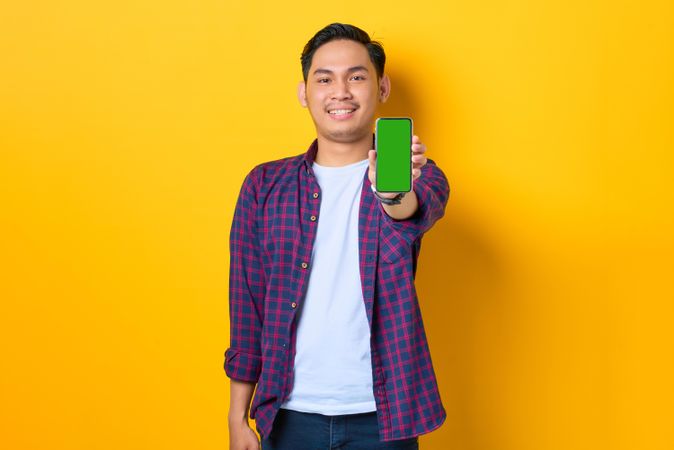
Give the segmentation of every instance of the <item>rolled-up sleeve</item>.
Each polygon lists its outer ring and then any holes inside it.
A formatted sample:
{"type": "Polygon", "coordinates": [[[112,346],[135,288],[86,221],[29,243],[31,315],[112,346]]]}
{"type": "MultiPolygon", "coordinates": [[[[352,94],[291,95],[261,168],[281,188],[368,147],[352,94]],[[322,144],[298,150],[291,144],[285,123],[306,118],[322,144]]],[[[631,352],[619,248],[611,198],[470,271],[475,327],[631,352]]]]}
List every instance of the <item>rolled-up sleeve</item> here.
{"type": "Polygon", "coordinates": [[[246,177],[242,185],[236,205],[230,235],[229,307],[230,321],[230,345],[225,352],[224,369],[228,377],[242,381],[257,382],[261,369],[261,351],[260,347],[264,309],[265,278],[261,261],[256,222],[258,184],[256,180],[256,171],[254,168],[246,177]]]}
{"type": "Polygon", "coordinates": [[[422,175],[414,181],[413,189],[418,199],[418,208],[414,215],[406,219],[399,220],[391,217],[385,210],[382,203],[378,202],[384,221],[391,227],[402,235],[408,243],[413,243],[431,228],[436,221],[443,217],[450,192],[448,181],[444,173],[433,160],[427,158],[427,164],[421,169],[422,175]]]}

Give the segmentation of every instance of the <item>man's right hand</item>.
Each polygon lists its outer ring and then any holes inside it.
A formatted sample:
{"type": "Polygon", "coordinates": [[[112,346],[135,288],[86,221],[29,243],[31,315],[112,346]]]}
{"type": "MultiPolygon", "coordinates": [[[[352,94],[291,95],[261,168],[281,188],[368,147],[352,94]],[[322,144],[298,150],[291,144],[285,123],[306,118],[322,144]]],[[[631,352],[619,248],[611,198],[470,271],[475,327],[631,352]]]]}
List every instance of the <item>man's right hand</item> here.
{"type": "Polygon", "coordinates": [[[245,419],[242,421],[238,421],[234,422],[230,421],[229,426],[229,450],[260,450],[260,443],[256,434],[251,428],[245,419]]]}

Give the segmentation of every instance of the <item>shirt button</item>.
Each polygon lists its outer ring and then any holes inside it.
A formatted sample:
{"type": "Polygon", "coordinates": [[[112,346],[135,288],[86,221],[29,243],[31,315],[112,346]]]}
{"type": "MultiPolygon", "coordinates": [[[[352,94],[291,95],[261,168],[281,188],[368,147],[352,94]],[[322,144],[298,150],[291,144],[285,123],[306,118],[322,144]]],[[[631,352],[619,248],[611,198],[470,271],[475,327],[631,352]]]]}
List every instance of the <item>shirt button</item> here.
{"type": "Polygon", "coordinates": [[[312,215],[310,218],[311,221],[316,221],[316,219],[317,219],[315,215],[312,215]]]}
{"type": "Polygon", "coordinates": [[[313,194],[313,198],[318,198],[319,194],[318,192],[314,192],[313,194]]]}
{"type": "Polygon", "coordinates": [[[291,304],[292,308],[296,308],[297,304],[296,302],[292,302],[291,304]]]}
{"type": "Polygon", "coordinates": [[[309,266],[308,265],[306,262],[302,262],[301,265],[302,268],[305,269],[309,266]]]}

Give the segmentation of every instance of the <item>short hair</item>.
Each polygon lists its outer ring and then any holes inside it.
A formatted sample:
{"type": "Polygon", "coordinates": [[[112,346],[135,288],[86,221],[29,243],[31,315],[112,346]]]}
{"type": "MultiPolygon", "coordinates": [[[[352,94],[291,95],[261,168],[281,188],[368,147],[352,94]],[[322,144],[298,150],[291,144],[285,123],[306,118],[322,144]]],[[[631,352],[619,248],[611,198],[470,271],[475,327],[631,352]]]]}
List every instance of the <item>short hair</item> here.
{"type": "Polygon", "coordinates": [[[321,46],[333,40],[352,40],[363,44],[366,48],[370,58],[376,70],[379,79],[383,76],[386,57],[382,44],[379,42],[371,40],[369,35],[361,29],[353,25],[338,23],[332,23],[317,32],[306,44],[301,55],[301,62],[304,81],[307,81],[314,53],[321,46]]]}

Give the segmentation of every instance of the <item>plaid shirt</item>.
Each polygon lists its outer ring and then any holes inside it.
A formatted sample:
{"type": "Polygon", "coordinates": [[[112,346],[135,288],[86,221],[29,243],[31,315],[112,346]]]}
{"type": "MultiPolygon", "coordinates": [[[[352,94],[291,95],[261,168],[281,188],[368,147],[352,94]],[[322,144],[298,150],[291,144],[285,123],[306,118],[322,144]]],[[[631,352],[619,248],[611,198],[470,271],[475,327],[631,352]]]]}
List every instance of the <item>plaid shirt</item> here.
{"type": "MultiPolygon", "coordinates": [[[[234,379],[257,383],[249,414],[263,438],[268,436],[280,405],[287,399],[292,387],[298,310],[305,297],[312,262],[311,257],[320,212],[321,190],[311,168],[319,146],[315,139],[306,153],[257,165],[246,175],[237,201],[230,236],[230,281],[229,288],[230,346],[225,352],[224,368],[227,376],[234,379]]],[[[429,158],[420,177],[413,182],[420,207],[412,218],[397,221],[389,216],[371,190],[367,169],[364,174],[358,223],[359,268],[367,318],[370,327],[373,388],[381,441],[409,438],[435,430],[445,421],[446,413],[441,401],[424,329],[414,283],[422,236],[443,215],[449,195],[449,186],[443,171],[429,158]]]]}

